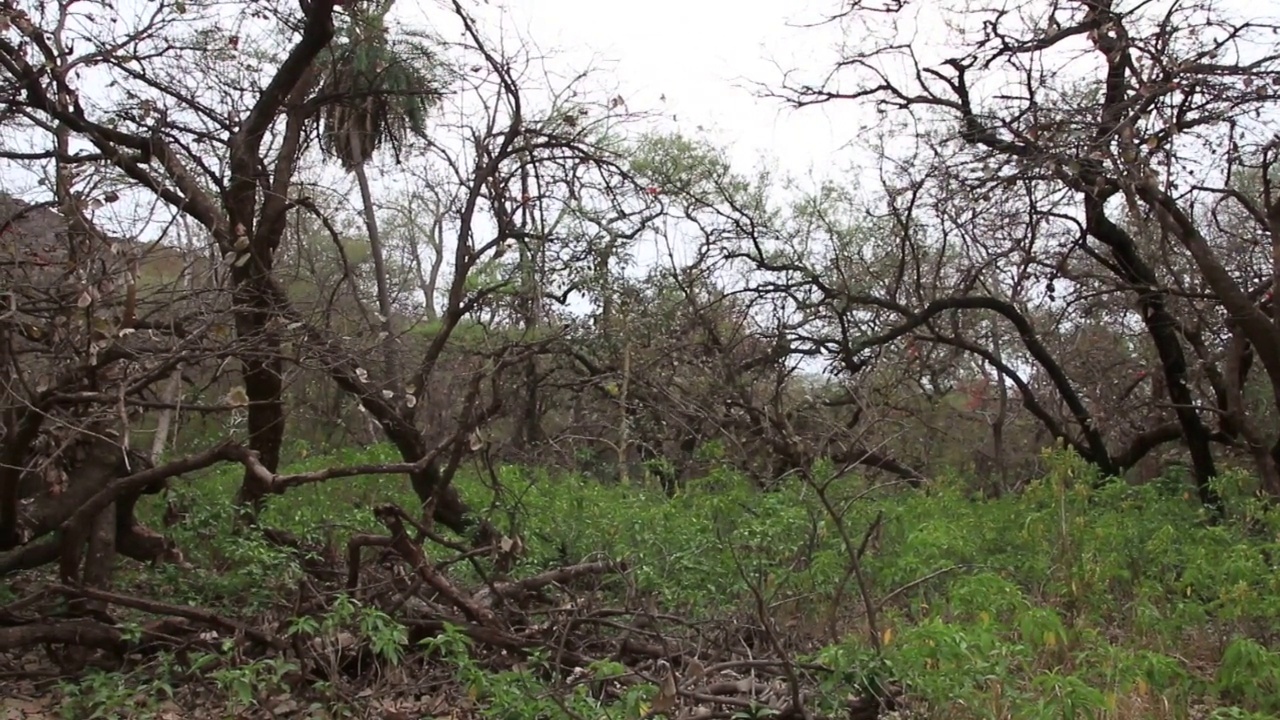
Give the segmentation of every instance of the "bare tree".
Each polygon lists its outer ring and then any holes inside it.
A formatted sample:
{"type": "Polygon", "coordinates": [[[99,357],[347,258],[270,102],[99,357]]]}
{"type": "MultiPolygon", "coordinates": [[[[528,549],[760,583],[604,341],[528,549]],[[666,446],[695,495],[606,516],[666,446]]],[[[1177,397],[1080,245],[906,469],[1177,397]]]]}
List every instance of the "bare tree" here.
{"type": "MultiPolygon", "coordinates": [[[[1243,174],[1271,178],[1276,150],[1266,119],[1273,110],[1280,59],[1272,21],[1236,20],[1209,4],[1183,3],[1173,7],[1086,0],[985,8],[971,5],[946,10],[957,18],[933,44],[954,49],[927,53],[899,15],[852,4],[834,20],[868,41],[842,49],[838,68],[813,84],[792,75],[774,94],[798,106],[832,102],[863,102],[889,120],[910,121],[928,140],[922,189],[934,193],[943,213],[966,216],[960,204],[981,208],[967,217],[1016,210],[1022,237],[1008,238],[1004,258],[1033,258],[1019,282],[1038,307],[1078,311],[1102,288],[1116,298],[1106,311],[1123,327],[1142,327],[1158,365],[1177,436],[1161,425],[1146,428],[1123,453],[1106,452],[1097,415],[1050,363],[1039,362],[1072,412],[1074,428],[1054,431],[1109,473],[1120,471],[1144,450],[1176,437],[1186,444],[1203,503],[1219,505],[1209,481],[1218,471],[1213,443],[1248,449],[1269,493],[1280,491],[1274,466],[1280,447],[1274,426],[1264,430],[1237,400],[1256,356],[1273,388],[1279,335],[1264,293],[1272,286],[1273,268],[1259,263],[1275,244],[1275,192],[1268,179],[1247,190],[1240,185],[1243,174]],[[1214,218],[1224,204],[1237,204],[1254,224],[1251,243],[1221,243],[1214,218]]],[[[1017,327],[1028,352],[1039,354],[1027,316],[997,298],[961,297],[973,291],[958,277],[951,291],[934,305],[994,309],[1017,327]]],[[[945,242],[946,217],[929,217],[934,244],[945,242]]],[[[1089,321],[1074,312],[1061,320],[1074,325],[1089,321]]],[[[995,272],[1009,272],[997,255],[989,264],[995,272]]],[[[1018,385],[1011,366],[1001,375],[1018,385]]]]}
{"type": "MultiPolygon", "coordinates": [[[[103,478],[69,503],[59,517],[68,523],[128,489],[157,488],[170,475],[214,462],[237,461],[246,467],[238,499],[247,508],[294,485],[375,470],[342,469],[301,480],[277,476],[286,426],[287,384],[307,372],[321,373],[359,405],[405,460],[390,471],[406,473],[419,497],[442,523],[462,533],[492,534],[449,484],[476,431],[503,411],[505,396],[486,382],[554,338],[507,338],[476,349],[478,361],[455,385],[460,392],[439,425],[423,427],[425,399],[437,382],[439,365],[455,330],[509,286],[507,277],[480,278],[475,271],[498,258],[509,244],[528,241],[535,230],[518,222],[523,174],[541,168],[571,189],[593,175],[612,193],[628,184],[601,134],[591,129],[619,107],[552,107],[545,117],[527,115],[525,89],[517,82],[516,59],[496,55],[460,4],[452,13],[467,39],[452,51],[470,59],[470,76],[458,90],[480,99],[481,114],[439,124],[461,142],[423,141],[416,151],[446,174],[438,198],[457,213],[435,236],[439,252],[445,226],[452,235],[442,310],[408,378],[378,377],[358,343],[376,333],[366,317],[343,228],[306,173],[322,173],[310,132],[331,100],[313,95],[320,59],[335,36],[334,3],[323,0],[298,9],[254,5],[230,20],[220,4],[165,2],[148,5],[115,36],[107,25],[79,22],[89,6],[62,3],[31,14],[11,5],[4,8],[21,41],[0,40],[0,61],[8,82],[7,109],[33,150],[0,150],[6,161],[51,172],[62,229],[48,231],[61,245],[51,264],[102,256],[106,275],[77,276],[73,295],[52,297],[48,318],[71,308],[85,308],[84,351],[51,359],[80,373],[8,402],[0,525],[7,549],[20,542],[18,513],[22,475],[46,456],[36,438],[65,429],[73,438],[117,437],[105,446],[126,449],[134,414],[171,405],[147,397],[182,364],[200,367],[201,382],[214,383],[234,357],[241,379],[212,410],[243,415],[248,449],[225,443],[150,471],[103,461],[103,478]],[[204,233],[215,260],[202,265],[214,294],[202,304],[156,302],[148,325],[133,317],[134,277],[120,275],[134,256],[95,225],[108,205],[138,210],[118,219],[136,237],[148,229],[144,223],[193,221],[204,233]],[[280,277],[288,229],[308,218],[335,249],[339,270],[327,289],[312,272],[313,312],[303,312],[280,277]],[[56,418],[49,403],[72,390],[103,420],[56,418]],[[92,99],[77,88],[77,74],[91,69],[118,92],[92,99]],[[335,332],[338,293],[348,291],[356,332],[335,332]],[[166,334],[166,343],[141,355],[128,347],[144,330],[166,334]],[[115,384],[85,382],[114,362],[115,384]],[[105,327],[90,322],[97,307],[114,313],[105,327]],[[83,244],[92,255],[74,255],[83,244]],[[192,67],[206,71],[196,82],[192,67]]],[[[59,280],[39,277],[26,284],[36,293],[49,293],[59,280]]],[[[14,299],[25,314],[33,300],[14,299]]],[[[57,526],[39,522],[37,535],[57,526]]]]}

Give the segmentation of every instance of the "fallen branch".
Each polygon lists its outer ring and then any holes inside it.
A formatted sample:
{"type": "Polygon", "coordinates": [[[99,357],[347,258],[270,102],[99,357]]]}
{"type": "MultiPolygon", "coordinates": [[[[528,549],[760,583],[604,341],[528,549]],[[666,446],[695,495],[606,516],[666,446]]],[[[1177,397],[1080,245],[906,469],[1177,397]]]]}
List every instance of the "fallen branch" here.
{"type": "Polygon", "coordinates": [[[25,624],[12,627],[0,628],[0,650],[8,651],[40,644],[62,644],[66,645],[97,648],[123,654],[128,646],[120,630],[95,620],[87,619],[78,619],[62,622],[25,624]]]}
{"type": "Polygon", "coordinates": [[[63,585],[51,585],[49,591],[72,597],[86,598],[157,614],[176,616],[214,627],[242,634],[249,639],[278,651],[287,650],[288,644],[282,640],[240,621],[224,617],[203,609],[167,603],[160,601],[134,597],[87,587],[71,587],[63,585]]]}
{"type": "MultiPolygon", "coordinates": [[[[410,621],[407,625],[410,631],[409,636],[410,643],[416,644],[427,638],[436,636],[445,631],[446,626],[450,626],[475,642],[522,655],[526,655],[529,650],[546,648],[545,642],[518,637],[494,628],[467,623],[459,623],[441,619],[433,620],[410,621]]],[[[556,650],[556,660],[563,664],[585,668],[595,663],[597,659],[569,650],[561,648],[556,650]]]]}
{"type": "Polygon", "coordinates": [[[358,586],[361,560],[361,550],[366,547],[382,547],[386,548],[392,546],[392,539],[384,536],[365,534],[353,535],[348,541],[347,553],[348,572],[346,586],[348,592],[354,592],[358,586]]]}
{"type": "Polygon", "coordinates": [[[476,602],[491,604],[495,596],[504,599],[528,594],[553,584],[561,584],[584,576],[599,575],[614,571],[625,572],[625,566],[609,561],[600,561],[559,567],[522,580],[497,582],[477,592],[476,602]]]}
{"type": "Polygon", "coordinates": [[[429,561],[421,547],[413,542],[402,520],[402,511],[395,506],[387,505],[375,509],[374,514],[391,532],[390,546],[412,565],[423,580],[462,612],[471,621],[487,626],[496,626],[496,617],[492,610],[479,604],[455,587],[452,582],[429,561]]]}

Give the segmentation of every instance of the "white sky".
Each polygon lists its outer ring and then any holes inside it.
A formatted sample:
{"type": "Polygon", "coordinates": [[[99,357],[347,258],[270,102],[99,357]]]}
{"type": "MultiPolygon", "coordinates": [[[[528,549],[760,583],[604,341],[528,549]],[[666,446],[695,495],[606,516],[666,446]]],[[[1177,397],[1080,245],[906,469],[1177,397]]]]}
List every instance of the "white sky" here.
{"type": "MultiPolygon", "coordinates": [[[[797,24],[814,22],[840,5],[839,0],[802,0],[747,2],[728,0],[650,0],[640,3],[602,2],[598,0],[473,0],[463,3],[488,41],[500,38],[548,58],[541,64],[562,79],[549,81],[555,91],[564,88],[568,78],[590,68],[593,72],[585,87],[612,86],[626,101],[628,110],[638,113],[661,113],[673,129],[704,137],[727,151],[738,170],[746,173],[763,163],[797,179],[811,180],[846,174],[853,154],[841,148],[857,136],[857,116],[866,112],[853,102],[793,111],[780,100],[755,97],[753,82],[776,87],[784,69],[801,68],[811,72],[828,66],[842,34],[831,26],[801,28],[797,24]]],[[[424,3],[400,0],[394,10],[404,24],[414,28],[458,27],[446,0],[424,3]]],[[[37,180],[9,162],[0,171],[12,190],[31,188],[37,180]]],[[[133,12],[148,13],[147,0],[121,0],[133,12]]],[[[229,5],[226,10],[241,21],[245,6],[229,5]]],[[[529,90],[538,95],[541,78],[532,77],[529,90]]],[[[94,84],[82,79],[83,90],[94,84]]],[[[353,210],[358,201],[352,189],[353,210]]]]}
{"type": "MultiPolygon", "coordinates": [[[[649,0],[629,3],[594,0],[507,0],[471,7],[486,34],[520,38],[553,57],[546,64],[568,75],[590,67],[615,81],[630,110],[638,112],[664,112],[682,131],[691,132],[702,126],[718,144],[727,145],[739,170],[748,170],[762,160],[791,175],[806,175],[814,167],[821,177],[831,171],[831,156],[851,138],[853,107],[789,110],[780,101],[753,97],[751,82],[777,83],[783,68],[824,66],[815,63],[840,37],[833,27],[799,28],[795,24],[813,21],[839,4],[828,0],[749,1],[735,0],[649,0]]],[[[405,20],[417,13],[405,9],[405,20]]]]}
{"type": "MultiPolygon", "coordinates": [[[[629,3],[594,0],[467,0],[464,7],[476,16],[481,33],[489,39],[502,37],[512,44],[533,45],[535,53],[552,56],[542,64],[565,79],[590,67],[596,71],[591,84],[614,83],[632,112],[663,112],[677,129],[691,133],[705,127],[712,142],[727,148],[739,171],[749,171],[762,161],[795,178],[814,180],[835,176],[856,182],[855,152],[845,148],[871,119],[866,103],[842,102],[797,110],[787,109],[781,100],[755,97],[749,85],[754,81],[776,87],[784,69],[802,69],[810,79],[831,65],[836,45],[844,39],[856,45],[861,38],[845,36],[838,26],[802,27],[841,7],[841,0],[649,0],[629,3]]],[[[400,0],[395,12],[410,26],[430,28],[449,1],[400,0]]],[[[920,26],[937,28],[942,3],[924,1],[909,5],[908,15],[919,13],[920,26]]],[[[1240,16],[1275,15],[1276,9],[1251,6],[1252,0],[1220,0],[1220,5],[1240,16]]],[[[939,53],[941,33],[923,32],[913,38],[917,52],[939,53]]],[[[148,0],[125,0],[144,7],[148,0]]],[[[456,19],[446,24],[456,29],[456,19]]]]}
{"type": "MultiPolygon", "coordinates": [[[[591,84],[614,83],[632,112],[663,112],[678,129],[691,134],[704,127],[713,143],[727,149],[739,171],[749,171],[762,161],[795,178],[817,180],[838,177],[857,182],[855,152],[848,147],[872,118],[866,104],[852,101],[791,111],[781,100],[755,97],[750,86],[755,82],[777,87],[785,69],[800,69],[810,78],[829,67],[841,40],[857,44],[860,37],[846,37],[839,26],[803,27],[842,7],[841,0],[648,0],[628,3],[605,0],[468,0],[463,4],[476,17],[481,33],[488,38],[501,37],[551,57],[542,64],[565,79],[591,67],[596,72],[591,84]]],[[[412,27],[431,28],[428,18],[443,10],[438,3],[400,0],[395,12],[412,27]]],[[[1234,15],[1259,19],[1277,15],[1275,1],[1220,0],[1219,6],[1234,15]]],[[[910,4],[908,14],[920,13],[916,27],[938,29],[940,3],[926,1],[910,4]]],[[[913,46],[925,56],[944,52],[933,33],[922,31],[913,46]]],[[[664,248],[636,248],[640,264],[660,258],[664,248]]],[[[1048,8],[1048,2],[1030,5],[1048,8]]],[[[122,0],[145,4],[148,0],[122,0]]]]}
{"type": "MultiPolygon", "coordinates": [[[[843,39],[857,44],[858,37],[844,38],[839,26],[811,24],[844,6],[842,0],[648,0],[640,3],[599,0],[485,0],[468,5],[486,32],[519,37],[546,51],[564,51],[553,63],[568,73],[592,66],[615,77],[630,109],[637,111],[662,110],[676,116],[681,131],[704,126],[720,144],[728,145],[739,170],[746,170],[761,160],[777,160],[779,169],[793,175],[807,175],[811,169],[820,178],[847,170],[853,155],[843,149],[870,119],[866,106],[852,101],[790,111],[779,100],[755,98],[746,85],[752,81],[777,86],[782,70],[800,68],[811,78],[832,65],[834,47],[843,39]]],[[[942,38],[943,2],[910,2],[899,20],[920,30],[913,44],[927,64],[932,53],[946,53],[936,42],[942,38]]],[[[1217,9],[1233,19],[1275,20],[1278,5],[1247,0],[1216,0],[1217,9]]],[[[1027,5],[1048,13],[1049,3],[1027,5]]],[[[1157,0],[1155,13],[1169,1],[1157,0]]],[[[1084,54],[1098,61],[1090,47],[1084,54]]]]}

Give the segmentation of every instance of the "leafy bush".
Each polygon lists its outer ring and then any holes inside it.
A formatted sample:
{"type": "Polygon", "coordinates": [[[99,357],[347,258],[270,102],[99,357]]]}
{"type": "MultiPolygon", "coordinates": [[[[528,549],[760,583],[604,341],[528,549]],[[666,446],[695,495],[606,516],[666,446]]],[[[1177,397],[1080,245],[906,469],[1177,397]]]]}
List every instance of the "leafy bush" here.
{"type": "MultiPolygon", "coordinates": [[[[509,533],[523,537],[526,552],[514,574],[526,576],[560,563],[605,557],[628,562],[630,592],[651,593],[665,609],[700,619],[754,611],[754,593],[807,619],[822,649],[797,656],[827,665],[820,704],[835,713],[851,688],[880,693],[892,682],[902,685],[919,711],[937,717],[1186,717],[1186,707],[1201,706],[1217,718],[1245,718],[1280,712],[1280,651],[1269,645],[1280,622],[1280,575],[1274,570],[1280,514],[1223,483],[1232,519],[1212,525],[1194,501],[1167,485],[1098,484],[1088,467],[1060,451],[1047,456],[1048,473],[1019,496],[974,501],[961,482],[940,482],[923,491],[873,492],[856,476],[837,479],[827,494],[855,541],[881,516],[880,540],[861,563],[869,594],[879,600],[877,651],[856,592],[844,592],[842,606],[834,606],[835,587],[848,580],[848,547],[814,491],[795,480],[778,492],[758,493],[747,480],[723,469],[690,483],[671,499],[655,487],[611,485],[537,468],[501,467],[497,487],[465,473],[456,480],[465,496],[509,533]]],[[[235,614],[257,613],[297,577],[300,560],[246,532],[233,533],[230,500],[239,474],[227,471],[194,477],[174,491],[191,513],[173,532],[194,563],[219,572],[195,574],[171,568],[136,570],[136,580],[235,614]]],[[[353,532],[377,529],[369,508],[383,502],[413,502],[401,477],[367,477],[302,488],[269,500],[262,521],[318,543],[341,541],[353,532]]],[[[503,673],[485,670],[469,660],[466,636],[447,632],[426,649],[453,665],[489,718],[563,716],[535,662],[503,673]]],[[[388,618],[351,607],[346,615],[325,621],[379,639],[378,651],[397,661],[403,629],[388,618]]],[[[303,457],[285,471],[391,460],[390,448],[374,447],[330,457],[303,457]]],[[[644,714],[655,688],[639,685],[615,708],[629,718],[644,714]]],[[[584,694],[560,699],[576,713],[600,715],[599,701],[584,694]]],[[[110,685],[96,680],[78,691],[76,707],[88,707],[85,692],[110,685]]],[[[221,676],[232,690],[238,677],[225,670],[221,676]]],[[[321,628],[297,625],[293,631],[317,634],[321,628]]]]}

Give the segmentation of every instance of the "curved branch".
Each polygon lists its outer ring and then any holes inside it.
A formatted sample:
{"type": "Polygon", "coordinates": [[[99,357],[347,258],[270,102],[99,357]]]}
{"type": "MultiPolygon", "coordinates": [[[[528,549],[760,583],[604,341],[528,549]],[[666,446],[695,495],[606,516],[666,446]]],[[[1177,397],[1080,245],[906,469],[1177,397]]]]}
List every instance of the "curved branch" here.
{"type": "Polygon", "coordinates": [[[878,298],[867,296],[852,296],[848,299],[855,303],[875,305],[893,310],[906,317],[906,321],[886,332],[860,342],[854,349],[856,353],[887,344],[928,323],[933,318],[949,310],[984,309],[998,313],[1014,326],[1028,351],[1044,371],[1068,407],[1080,428],[1089,449],[1089,457],[1104,473],[1114,474],[1114,465],[1107,451],[1105,443],[1092,417],[1065,372],[1039,338],[1029,320],[1012,304],[992,297],[976,296],[935,299],[919,312],[914,312],[903,306],[878,298]]]}
{"type": "Polygon", "coordinates": [[[1022,398],[1023,407],[1041,422],[1053,437],[1059,439],[1084,459],[1094,463],[1093,454],[1091,450],[1080,445],[1078,440],[1068,435],[1065,428],[1049,412],[1039,400],[1033,388],[1017,373],[991,351],[967,340],[947,336],[934,332],[929,339],[964,350],[980,357],[992,366],[1004,377],[1012,381],[1018,389],[1022,398]]]}

